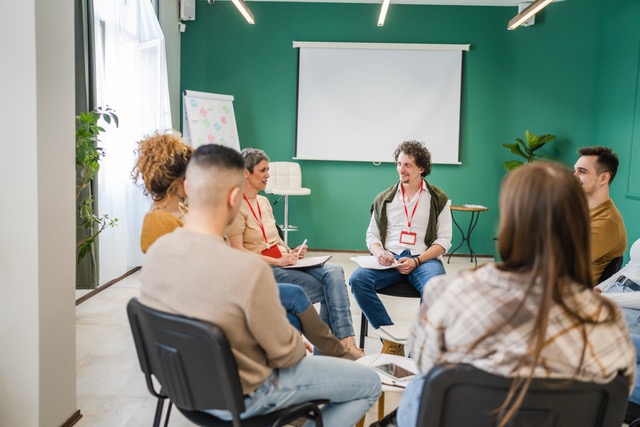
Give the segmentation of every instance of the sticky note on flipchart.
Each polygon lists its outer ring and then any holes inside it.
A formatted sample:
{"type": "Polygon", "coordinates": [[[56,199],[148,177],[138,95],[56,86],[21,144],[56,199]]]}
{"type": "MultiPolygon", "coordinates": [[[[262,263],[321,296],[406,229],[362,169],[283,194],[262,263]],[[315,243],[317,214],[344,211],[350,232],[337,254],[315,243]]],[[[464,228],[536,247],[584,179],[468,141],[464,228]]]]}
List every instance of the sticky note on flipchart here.
{"type": "Polygon", "coordinates": [[[200,109],[200,113],[204,118],[208,113],[206,112],[208,111],[203,108],[200,109]]]}
{"type": "Polygon", "coordinates": [[[191,99],[190,102],[190,103],[192,107],[196,107],[198,103],[197,102],[195,99],[191,99]]]}
{"type": "Polygon", "coordinates": [[[222,108],[225,113],[228,113],[229,111],[229,110],[228,106],[224,105],[222,108]]]}
{"type": "Polygon", "coordinates": [[[220,121],[222,124],[226,124],[227,122],[226,116],[222,116],[220,119],[220,121]]]}
{"type": "Polygon", "coordinates": [[[212,110],[213,109],[213,105],[211,103],[207,103],[206,107],[208,110],[212,110]]]}
{"type": "Polygon", "coordinates": [[[221,125],[219,123],[216,123],[215,122],[214,127],[218,132],[221,128],[221,125]]]}
{"type": "Polygon", "coordinates": [[[223,137],[220,141],[221,146],[222,145],[226,145],[227,143],[225,139],[223,137]]]}
{"type": "Polygon", "coordinates": [[[209,134],[208,137],[209,142],[213,143],[215,140],[215,136],[211,134],[209,134]]]}
{"type": "Polygon", "coordinates": [[[203,122],[205,126],[209,127],[211,123],[208,118],[205,118],[203,122]]]}

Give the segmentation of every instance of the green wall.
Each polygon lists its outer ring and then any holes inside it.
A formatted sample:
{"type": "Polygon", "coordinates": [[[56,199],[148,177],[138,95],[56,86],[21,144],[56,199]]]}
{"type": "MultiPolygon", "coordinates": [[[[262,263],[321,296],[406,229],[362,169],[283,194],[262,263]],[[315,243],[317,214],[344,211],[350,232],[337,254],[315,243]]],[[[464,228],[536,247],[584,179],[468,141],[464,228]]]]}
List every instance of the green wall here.
{"type": "MultiPolygon", "coordinates": [[[[607,41],[619,39],[614,19],[602,15],[604,0],[567,1],[552,4],[534,26],[507,32],[506,25],[515,12],[514,7],[465,7],[400,5],[392,4],[384,28],[376,27],[379,4],[249,2],[257,23],[252,26],[247,24],[230,2],[197,2],[197,21],[188,23],[181,45],[181,88],[233,95],[241,146],[263,148],[274,162],[292,160],[295,144],[297,51],[292,48],[292,41],[392,42],[403,43],[470,43],[472,48],[464,56],[461,137],[461,165],[435,165],[429,180],[447,192],[454,204],[473,203],[488,206],[490,210],[482,214],[474,234],[473,247],[480,254],[494,254],[494,241],[498,223],[497,202],[500,182],[504,174],[501,164],[512,156],[500,145],[523,135],[525,130],[557,134],[558,141],[546,151],[572,165],[577,147],[601,143],[599,135],[608,135],[619,114],[598,120],[603,108],[600,98],[609,96],[607,103],[616,104],[618,100],[607,86],[617,86],[620,98],[628,95],[622,85],[635,75],[638,65],[622,73],[623,81],[610,81],[601,74],[617,74],[602,64],[607,41]]],[[[373,165],[369,163],[300,161],[303,171],[303,185],[312,189],[311,196],[290,199],[290,220],[302,229],[289,237],[293,245],[308,237],[311,248],[365,250],[364,235],[369,220],[368,209],[375,194],[394,183],[397,179],[394,164],[373,165]]],[[[282,202],[274,206],[277,217],[282,218],[282,202]]],[[[454,229],[454,247],[460,240],[460,233],[454,229]]],[[[456,216],[465,227],[469,216],[456,216]]],[[[627,219],[636,202],[629,200],[627,219]]],[[[614,11],[623,17],[626,11],[614,11]]],[[[623,153],[622,147],[610,144],[623,153]]],[[[637,35],[635,45],[637,62],[637,35]]]]}
{"type": "Polygon", "coordinates": [[[601,13],[603,17],[600,33],[600,45],[602,53],[598,68],[599,75],[597,115],[598,119],[596,138],[599,143],[611,146],[621,158],[620,168],[611,188],[611,194],[625,221],[629,245],[626,257],[627,262],[629,246],[640,237],[640,201],[637,196],[640,192],[637,181],[630,186],[630,171],[637,177],[640,170],[640,105],[637,105],[639,73],[640,29],[638,22],[640,18],[640,2],[633,0],[616,0],[614,1],[602,1],[601,13]]]}

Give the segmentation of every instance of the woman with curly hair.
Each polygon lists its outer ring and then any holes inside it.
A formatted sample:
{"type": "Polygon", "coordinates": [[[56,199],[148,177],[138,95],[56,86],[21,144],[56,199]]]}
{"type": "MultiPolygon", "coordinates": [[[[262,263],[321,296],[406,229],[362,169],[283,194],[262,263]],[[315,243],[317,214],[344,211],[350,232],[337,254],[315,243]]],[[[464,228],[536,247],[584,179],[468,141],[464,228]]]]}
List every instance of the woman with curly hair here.
{"type": "MultiPolygon", "coordinates": [[[[183,217],[189,211],[184,203],[185,197],[184,181],[187,165],[192,156],[194,149],[183,141],[179,136],[172,134],[157,134],[139,142],[136,152],[138,156],[136,164],[130,176],[136,183],[140,177],[143,182],[142,188],[153,200],[150,211],[145,215],[141,236],[141,248],[144,254],[158,238],[183,226],[183,217]]],[[[303,290],[297,285],[279,283],[280,299],[290,323],[303,333],[310,342],[323,354],[353,360],[358,358],[348,352],[321,319],[303,290]]]]}
{"type": "Polygon", "coordinates": [[[135,183],[141,178],[144,193],[152,198],[153,202],[149,211],[144,218],[141,237],[141,249],[144,254],[154,241],[161,236],[183,226],[183,216],[188,211],[183,201],[185,197],[184,186],[184,178],[187,166],[194,149],[175,134],[156,134],[139,142],[136,152],[138,158],[131,175],[135,183]]]}

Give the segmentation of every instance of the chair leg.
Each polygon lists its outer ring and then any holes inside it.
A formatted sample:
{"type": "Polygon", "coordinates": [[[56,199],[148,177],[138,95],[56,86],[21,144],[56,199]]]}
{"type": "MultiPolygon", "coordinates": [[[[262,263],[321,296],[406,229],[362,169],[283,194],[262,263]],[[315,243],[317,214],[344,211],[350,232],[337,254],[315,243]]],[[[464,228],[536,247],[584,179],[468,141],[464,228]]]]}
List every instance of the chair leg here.
{"type": "Polygon", "coordinates": [[[289,246],[288,245],[288,235],[289,229],[288,214],[289,196],[285,194],[284,218],[284,236],[285,245],[289,246]]]}
{"type": "Polygon", "coordinates": [[[361,313],[361,317],[360,338],[360,342],[359,347],[364,349],[365,341],[365,339],[368,333],[368,321],[365,316],[364,313],[361,313]]]}
{"type": "Polygon", "coordinates": [[[157,404],[156,407],[156,411],[153,424],[153,427],[160,427],[160,423],[162,415],[162,412],[164,404],[164,398],[158,398],[157,404]]]}
{"type": "Polygon", "coordinates": [[[378,420],[380,420],[384,417],[385,407],[385,394],[386,393],[382,392],[379,398],[378,403],[378,420]]]}
{"type": "Polygon", "coordinates": [[[170,400],[168,405],[167,412],[167,413],[165,417],[165,422],[164,427],[168,427],[169,423],[169,420],[171,412],[172,407],[172,403],[170,400]]]}

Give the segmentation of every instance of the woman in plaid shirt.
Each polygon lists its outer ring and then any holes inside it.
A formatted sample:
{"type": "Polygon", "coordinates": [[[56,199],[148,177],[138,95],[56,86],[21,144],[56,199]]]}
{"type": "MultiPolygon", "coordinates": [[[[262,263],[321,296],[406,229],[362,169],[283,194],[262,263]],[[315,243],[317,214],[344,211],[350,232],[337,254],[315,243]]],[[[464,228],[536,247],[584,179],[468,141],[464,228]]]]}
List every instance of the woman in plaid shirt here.
{"type": "Polygon", "coordinates": [[[532,378],[570,378],[586,382],[607,383],[620,373],[626,377],[632,391],[636,370],[636,355],[628,334],[624,318],[616,305],[594,292],[591,286],[589,216],[584,192],[568,168],[558,163],[536,162],[517,169],[505,178],[500,196],[499,256],[503,261],[456,274],[436,277],[428,282],[419,314],[411,329],[408,344],[412,358],[416,360],[420,373],[406,389],[398,411],[398,426],[415,426],[425,374],[436,364],[444,362],[467,363],[494,374],[514,378],[514,385],[523,384],[522,388],[503,404],[514,404],[501,420],[499,426],[504,426],[517,410],[532,378]]]}

